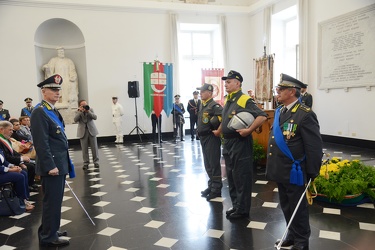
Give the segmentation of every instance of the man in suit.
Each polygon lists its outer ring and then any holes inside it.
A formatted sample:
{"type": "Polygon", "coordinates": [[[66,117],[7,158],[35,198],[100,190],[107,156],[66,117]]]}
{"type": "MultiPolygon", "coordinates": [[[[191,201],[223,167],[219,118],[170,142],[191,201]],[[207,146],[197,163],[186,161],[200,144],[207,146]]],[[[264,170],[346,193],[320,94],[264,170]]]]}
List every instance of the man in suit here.
{"type": "Polygon", "coordinates": [[[68,148],[68,141],[64,129],[65,125],[62,116],[55,108],[55,103],[59,100],[61,87],[63,80],[60,75],[53,75],[37,85],[41,90],[43,99],[41,103],[36,106],[31,116],[31,128],[34,138],[34,145],[37,153],[36,162],[36,172],[41,178],[43,193],[43,201],[42,222],[38,230],[39,241],[42,246],[59,247],[69,245],[69,240],[59,238],[60,234],[58,231],[60,226],[61,214],[61,207],[63,198],[66,176],[72,168],[69,157],[68,148]]]}
{"type": "Polygon", "coordinates": [[[3,108],[3,102],[4,101],[0,100],[0,121],[5,120],[9,121],[8,120],[10,119],[10,115],[8,110],[3,108]]]}
{"type": "Polygon", "coordinates": [[[30,117],[31,115],[32,110],[33,112],[34,106],[33,108],[32,103],[33,99],[29,97],[25,98],[24,100],[26,104],[26,107],[25,107],[21,109],[21,115],[20,113],[21,118],[22,116],[26,116],[30,117]]]}
{"type": "MultiPolygon", "coordinates": [[[[199,92],[194,90],[193,95],[194,98],[189,100],[187,107],[187,111],[189,112],[190,116],[190,126],[191,140],[193,141],[195,138],[196,131],[195,130],[195,126],[199,126],[197,124],[198,114],[199,108],[201,104],[201,100],[198,99],[198,96],[199,92]]],[[[197,139],[199,138],[198,136],[197,139]]]]}
{"type": "Polygon", "coordinates": [[[313,98],[311,94],[307,92],[307,86],[309,85],[305,84],[304,83],[304,88],[301,88],[301,95],[299,99],[301,103],[311,108],[312,108],[313,102],[313,98]]]}
{"type": "Polygon", "coordinates": [[[21,116],[19,119],[20,124],[20,128],[18,133],[24,137],[27,137],[27,141],[28,141],[32,142],[33,140],[30,127],[30,117],[26,116],[21,116]]]}
{"type": "MultiPolygon", "coordinates": [[[[311,232],[309,222],[308,203],[304,194],[305,186],[308,182],[318,176],[321,165],[322,151],[322,142],[317,117],[311,109],[298,101],[300,94],[300,89],[306,85],[292,77],[285,74],[281,74],[280,82],[276,89],[278,94],[277,98],[278,102],[283,104],[275,111],[275,115],[273,127],[269,137],[269,142],[267,155],[266,178],[277,183],[278,187],[280,203],[286,222],[289,222],[302,194],[304,197],[289,228],[288,234],[286,235],[285,240],[281,243],[281,247],[288,247],[295,250],[304,250],[309,249],[309,239],[311,232]]],[[[275,246],[280,245],[280,240],[278,240],[275,246]]]]}
{"type": "Polygon", "coordinates": [[[98,168],[99,167],[98,148],[96,135],[99,134],[94,122],[97,118],[97,116],[92,108],[90,108],[85,100],[80,100],[78,106],[79,104],[78,110],[77,110],[74,118],[74,122],[78,123],[77,133],[77,137],[79,137],[81,145],[83,158],[83,168],[85,171],[88,167],[89,161],[89,157],[88,148],[90,145],[94,166],[98,168]]]}

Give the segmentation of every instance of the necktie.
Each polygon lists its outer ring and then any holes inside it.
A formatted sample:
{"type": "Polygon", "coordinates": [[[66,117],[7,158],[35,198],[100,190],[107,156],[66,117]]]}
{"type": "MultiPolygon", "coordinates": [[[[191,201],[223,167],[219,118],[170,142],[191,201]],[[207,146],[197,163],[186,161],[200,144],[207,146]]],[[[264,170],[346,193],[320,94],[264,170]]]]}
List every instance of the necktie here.
{"type": "Polygon", "coordinates": [[[279,118],[280,121],[285,119],[283,118],[286,116],[286,112],[289,110],[285,107],[281,110],[280,119],[279,118]]]}

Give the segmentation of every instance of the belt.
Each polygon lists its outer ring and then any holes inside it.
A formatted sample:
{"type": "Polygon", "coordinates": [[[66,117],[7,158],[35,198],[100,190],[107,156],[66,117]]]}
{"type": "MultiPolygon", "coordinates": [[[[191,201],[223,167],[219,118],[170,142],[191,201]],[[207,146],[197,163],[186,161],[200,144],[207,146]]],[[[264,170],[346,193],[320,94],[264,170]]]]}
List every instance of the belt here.
{"type": "Polygon", "coordinates": [[[238,138],[242,138],[242,136],[238,133],[233,133],[229,134],[223,134],[224,139],[229,139],[238,138]]]}
{"type": "Polygon", "coordinates": [[[198,135],[201,136],[207,136],[213,134],[211,130],[206,131],[200,132],[198,130],[198,135]]]}

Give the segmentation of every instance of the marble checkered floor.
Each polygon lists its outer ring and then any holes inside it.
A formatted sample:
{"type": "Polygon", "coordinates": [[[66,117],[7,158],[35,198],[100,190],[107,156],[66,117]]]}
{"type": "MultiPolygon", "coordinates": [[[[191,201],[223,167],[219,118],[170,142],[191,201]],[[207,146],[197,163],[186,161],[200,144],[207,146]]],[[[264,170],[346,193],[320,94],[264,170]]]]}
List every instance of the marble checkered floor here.
{"type": "MultiPolygon", "coordinates": [[[[81,208],[70,190],[66,187],[62,211],[61,229],[68,231],[68,238],[71,244],[65,249],[96,249],[100,250],[145,249],[217,250],[222,249],[274,249],[274,242],[282,236],[286,226],[280,207],[275,183],[266,181],[264,177],[264,168],[256,168],[254,175],[251,213],[250,218],[230,221],[225,218],[225,211],[231,206],[226,179],[223,171],[224,186],[221,197],[208,202],[200,196],[200,191],[206,187],[207,180],[202,161],[202,155],[199,141],[190,141],[188,137],[185,142],[172,143],[167,141],[160,146],[149,143],[127,143],[123,145],[107,144],[100,144],[100,169],[91,166],[87,171],[82,171],[82,155],[78,146],[74,146],[69,150],[76,167],[77,178],[67,180],[94,221],[94,226],[81,208]]],[[[310,208],[310,220],[312,231],[310,242],[310,249],[320,249],[361,250],[374,249],[375,227],[375,211],[373,203],[367,203],[353,207],[341,207],[320,202],[315,202],[310,208]]],[[[37,231],[41,217],[41,194],[32,192],[31,200],[35,203],[36,207],[32,212],[12,217],[0,217],[0,249],[39,249],[37,231]]],[[[332,155],[347,159],[359,157],[368,164],[375,165],[375,153],[370,150],[346,147],[333,144],[325,144],[326,151],[332,155]]]]}

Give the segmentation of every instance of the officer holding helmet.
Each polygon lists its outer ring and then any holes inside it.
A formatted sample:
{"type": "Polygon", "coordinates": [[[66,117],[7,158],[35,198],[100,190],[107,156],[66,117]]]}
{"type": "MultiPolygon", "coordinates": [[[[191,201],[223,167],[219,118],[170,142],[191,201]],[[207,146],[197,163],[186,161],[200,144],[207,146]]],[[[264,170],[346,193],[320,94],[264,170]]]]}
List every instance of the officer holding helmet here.
{"type": "Polygon", "coordinates": [[[243,93],[241,89],[243,80],[241,74],[231,69],[228,75],[222,78],[225,82],[225,88],[228,95],[226,96],[225,103],[222,114],[222,122],[220,128],[213,133],[217,136],[222,132],[224,139],[223,156],[224,156],[226,168],[229,187],[229,191],[233,207],[226,211],[227,219],[238,219],[248,217],[250,212],[253,172],[253,142],[251,133],[260,126],[266,119],[267,114],[263,111],[259,109],[251,97],[243,93]],[[234,116],[242,112],[249,112],[255,119],[247,128],[237,129],[227,126],[234,116]]]}

